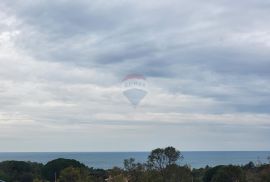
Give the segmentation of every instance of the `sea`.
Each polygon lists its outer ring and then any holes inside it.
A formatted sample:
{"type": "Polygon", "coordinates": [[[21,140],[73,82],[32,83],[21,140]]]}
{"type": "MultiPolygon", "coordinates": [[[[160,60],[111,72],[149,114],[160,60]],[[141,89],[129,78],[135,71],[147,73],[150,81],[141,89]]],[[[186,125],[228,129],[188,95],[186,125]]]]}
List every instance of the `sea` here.
{"type": "MultiPolygon", "coordinates": [[[[0,161],[12,160],[37,162],[45,164],[49,161],[59,158],[73,159],[77,160],[86,165],[90,167],[96,168],[109,169],[114,167],[118,167],[122,168],[124,159],[133,158],[138,162],[145,163],[150,152],[2,152],[0,155],[0,161]]],[[[237,165],[245,165],[251,161],[257,164],[262,164],[270,162],[267,158],[270,156],[270,151],[185,151],[181,153],[183,154],[184,159],[180,161],[180,165],[188,165],[192,168],[199,168],[207,166],[226,165],[230,164],[237,165]]]]}

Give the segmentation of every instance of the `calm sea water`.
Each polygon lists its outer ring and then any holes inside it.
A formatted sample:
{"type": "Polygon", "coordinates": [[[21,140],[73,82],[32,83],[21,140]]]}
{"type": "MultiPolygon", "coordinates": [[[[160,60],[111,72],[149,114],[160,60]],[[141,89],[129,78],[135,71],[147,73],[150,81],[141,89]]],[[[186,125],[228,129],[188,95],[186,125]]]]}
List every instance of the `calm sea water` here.
{"type": "MultiPolygon", "coordinates": [[[[31,161],[36,162],[44,163],[45,164],[49,161],[57,158],[61,158],[74,159],[79,161],[90,167],[107,169],[116,166],[123,167],[123,160],[133,157],[139,162],[145,162],[149,153],[147,152],[82,152],[84,153],[78,152],[67,153],[61,152],[44,152],[34,153],[31,152],[27,153],[0,153],[0,161],[9,160],[31,161]]],[[[206,165],[213,166],[219,165],[234,164],[239,165],[246,164],[250,161],[257,163],[259,162],[264,163],[268,162],[266,157],[270,156],[270,152],[264,151],[256,151],[248,152],[244,151],[234,152],[229,152],[182,152],[184,158],[181,162],[181,164],[186,164],[191,165],[192,168],[196,168],[205,167],[206,165]]]]}

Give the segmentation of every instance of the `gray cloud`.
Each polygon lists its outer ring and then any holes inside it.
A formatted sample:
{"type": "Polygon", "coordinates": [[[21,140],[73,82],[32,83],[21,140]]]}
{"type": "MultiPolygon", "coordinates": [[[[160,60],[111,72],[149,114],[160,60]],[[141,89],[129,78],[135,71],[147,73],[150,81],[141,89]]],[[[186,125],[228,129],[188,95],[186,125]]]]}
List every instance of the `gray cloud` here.
{"type": "MultiPolygon", "coordinates": [[[[263,135],[267,138],[264,115],[269,116],[270,109],[270,81],[269,77],[270,59],[270,27],[268,22],[270,3],[263,1],[244,1],[230,2],[225,0],[204,2],[197,0],[190,1],[164,0],[157,1],[151,0],[143,3],[136,1],[114,0],[109,2],[104,0],[92,1],[81,0],[76,2],[68,0],[50,1],[41,0],[35,1],[5,1],[0,7],[0,95],[2,122],[8,117],[8,122],[4,122],[4,126],[10,129],[2,137],[7,138],[15,124],[11,121],[23,118],[22,122],[29,126],[29,132],[44,125],[43,133],[56,135],[57,131],[65,135],[65,130],[71,130],[68,125],[75,127],[74,135],[82,129],[87,137],[92,137],[94,133],[104,130],[116,137],[134,138],[123,130],[132,131],[142,130],[149,132],[153,130],[148,128],[156,124],[155,131],[162,131],[162,127],[169,128],[174,127],[184,132],[181,126],[198,131],[202,128],[200,135],[206,139],[217,134],[214,130],[225,134],[219,138],[224,139],[230,129],[228,126],[236,127],[234,134],[238,132],[244,133],[245,128],[251,133],[258,133],[263,130],[263,135]],[[140,73],[146,76],[150,85],[149,94],[145,99],[142,108],[134,111],[122,95],[119,86],[122,78],[128,73],[140,73]],[[248,123],[256,119],[251,115],[259,117],[258,126],[253,132],[248,123]],[[182,113],[192,115],[186,122],[179,116],[172,113],[182,113]],[[234,119],[238,121],[241,117],[245,118],[248,126],[243,122],[233,124],[234,119]],[[223,114],[230,114],[234,116],[224,121],[223,114]],[[92,133],[88,134],[84,129],[85,125],[92,133]],[[203,117],[210,119],[198,124],[203,117]],[[151,118],[155,118],[156,122],[152,123],[151,118]],[[120,135],[115,136],[119,129],[120,135]]],[[[143,133],[151,141],[157,132],[152,134],[143,133]]],[[[217,141],[213,139],[206,148],[211,148],[217,141]]],[[[243,148],[253,147],[243,142],[243,148]]],[[[197,148],[185,143],[186,148],[197,148]]],[[[125,147],[126,140],[121,147],[126,150],[129,146],[125,147]]],[[[182,136],[191,137],[186,132],[182,136]]],[[[194,145],[199,143],[193,138],[194,145]]],[[[110,144],[108,149],[114,148],[110,144]]],[[[233,148],[238,148],[234,143],[233,148]]]]}

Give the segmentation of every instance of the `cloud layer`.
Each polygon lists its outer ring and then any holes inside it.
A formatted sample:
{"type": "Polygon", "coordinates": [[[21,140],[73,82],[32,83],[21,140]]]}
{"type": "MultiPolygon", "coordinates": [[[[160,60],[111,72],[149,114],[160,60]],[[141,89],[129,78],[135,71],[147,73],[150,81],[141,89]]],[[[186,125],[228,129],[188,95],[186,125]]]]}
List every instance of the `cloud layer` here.
{"type": "Polygon", "coordinates": [[[188,1],[164,0],[142,2],[121,0],[72,1],[68,0],[50,1],[41,0],[35,1],[6,1],[0,5],[0,127],[1,151],[97,151],[148,150],[161,146],[173,145],[183,150],[269,150],[270,110],[270,26],[268,22],[270,3],[250,0],[246,1],[230,2],[225,0],[204,2],[196,0],[188,1]],[[120,85],[123,77],[130,73],[139,73],[146,76],[149,84],[149,93],[138,108],[134,109],[122,94],[120,85]]]}

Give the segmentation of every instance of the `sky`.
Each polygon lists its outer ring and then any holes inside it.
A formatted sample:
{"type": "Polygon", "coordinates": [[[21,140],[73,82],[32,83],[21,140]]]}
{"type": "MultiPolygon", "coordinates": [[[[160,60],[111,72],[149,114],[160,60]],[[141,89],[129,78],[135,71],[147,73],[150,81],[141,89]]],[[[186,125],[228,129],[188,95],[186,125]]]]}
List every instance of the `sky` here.
{"type": "Polygon", "coordinates": [[[2,0],[0,6],[0,152],[12,151],[16,152],[27,151],[147,151],[159,147],[173,146],[182,151],[237,150],[270,150],[270,26],[269,22],[270,12],[270,2],[265,0],[241,0],[237,1],[219,0],[150,0],[146,1],[130,0],[80,0],[76,1],[68,0],[49,1],[45,0],[2,0]],[[148,94],[135,109],[122,92],[121,82],[125,76],[134,73],[145,75],[148,83],[148,94]]]}

